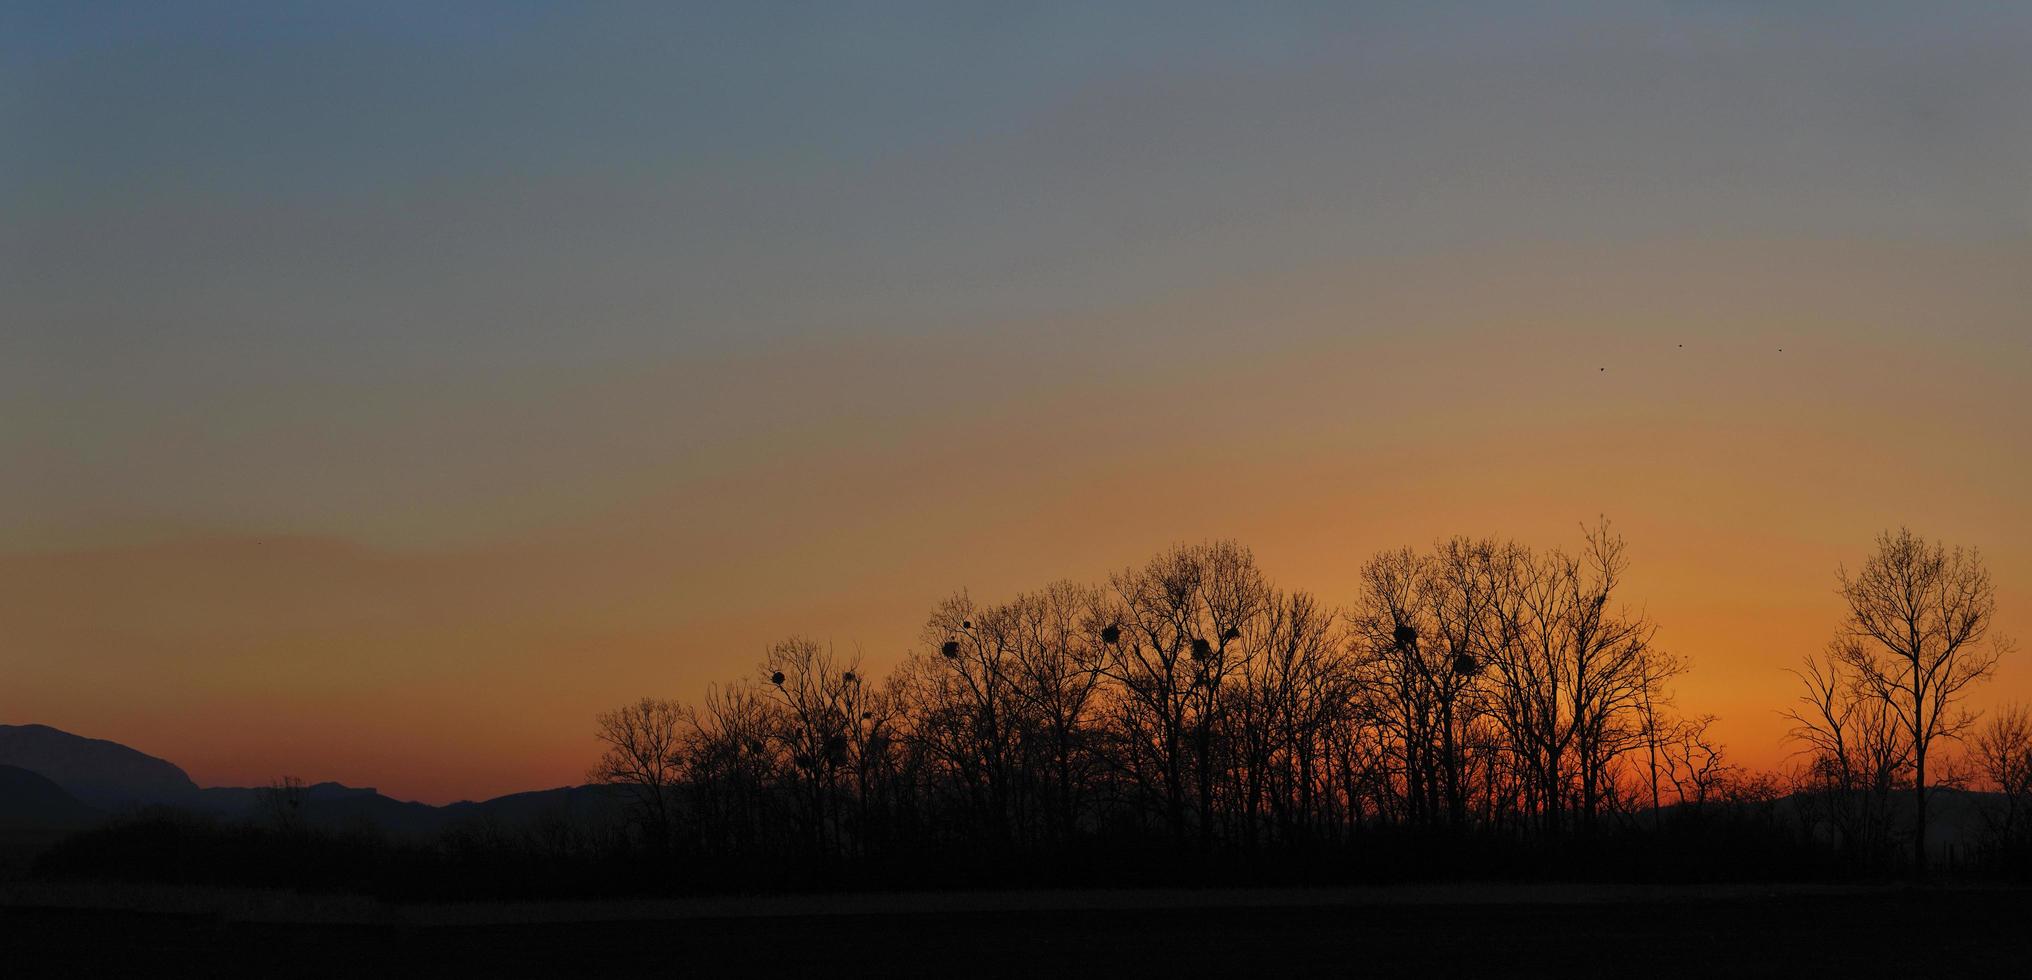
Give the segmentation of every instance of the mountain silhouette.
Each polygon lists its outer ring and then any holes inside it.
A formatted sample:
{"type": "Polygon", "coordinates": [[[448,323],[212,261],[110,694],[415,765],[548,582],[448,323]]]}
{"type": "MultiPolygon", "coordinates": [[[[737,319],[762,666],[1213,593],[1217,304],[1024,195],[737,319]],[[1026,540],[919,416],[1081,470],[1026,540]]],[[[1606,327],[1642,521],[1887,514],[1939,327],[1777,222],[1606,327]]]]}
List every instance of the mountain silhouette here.
{"type": "MultiPolygon", "coordinates": [[[[424,835],[437,832],[447,823],[441,808],[422,803],[396,800],[381,794],[373,788],[350,787],[336,782],[322,782],[302,787],[300,816],[309,827],[343,830],[365,824],[396,835],[424,835]]],[[[261,813],[262,788],[217,787],[205,789],[185,804],[189,809],[231,819],[258,817],[261,813]]]]}
{"type": "Polygon", "coordinates": [[[78,800],[102,810],[137,805],[189,803],[200,789],[178,766],[116,742],[79,736],[41,724],[0,725],[0,765],[16,767],[41,775],[78,800]]]}
{"type": "MultiPolygon", "coordinates": [[[[179,766],[116,742],[80,736],[44,725],[0,725],[0,770],[11,770],[7,779],[0,780],[0,824],[13,812],[53,817],[54,821],[29,821],[40,827],[86,823],[108,812],[136,806],[167,806],[229,820],[259,819],[263,812],[261,787],[198,787],[179,766]]],[[[581,824],[619,821],[622,805],[610,788],[597,786],[566,787],[517,793],[482,801],[463,801],[442,806],[393,799],[375,790],[326,781],[306,786],[301,791],[301,817],[308,826],[338,830],[368,825],[397,836],[428,836],[460,824],[481,823],[523,827],[544,819],[565,818],[581,824]]]]}
{"type": "MultiPolygon", "coordinates": [[[[461,824],[492,824],[505,827],[528,826],[542,820],[560,818],[582,825],[618,822],[622,817],[622,802],[609,786],[578,786],[517,793],[481,801],[462,801],[441,806],[393,799],[370,788],[349,787],[335,782],[324,782],[303,787],[299,815],[308,827],[342,831],[366,825],[395,836],[430,836],[461,824]]],[[[259,819],[263,813],[261,788],[218,787],[204,789],[177,804],[183,808],[227,819],[259,819]]]]}
{"type": "Polygon", "coordinates": [[[10,829],[71,827],[86,824],[101,816],[97,810],[81,802],[53,781],[37,773],[16,766],[0,765],[0,828],[10,829]]]}
{"type": "Polygon", "coordinates": [[[580,820],[618,818],[621,805],[613,787],[597,785],[584,785],[516,793],[477,802],[458,802],[440,808],[450,819],[475,818],[493,820],[511,824],[524,824],[548,817],[565,817],[580,820]]]}

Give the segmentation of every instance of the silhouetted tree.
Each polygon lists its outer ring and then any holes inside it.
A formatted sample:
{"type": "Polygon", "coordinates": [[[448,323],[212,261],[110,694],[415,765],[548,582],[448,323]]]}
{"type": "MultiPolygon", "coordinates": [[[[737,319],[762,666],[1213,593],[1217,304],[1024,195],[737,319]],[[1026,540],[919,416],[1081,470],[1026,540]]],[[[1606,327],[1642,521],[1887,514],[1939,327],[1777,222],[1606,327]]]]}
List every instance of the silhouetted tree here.
{"type": "Polygon", "coordinates": [[[1407,548],[1373,556],[1361,569],[1362,590],[1350,625],[1364,653],[1362,686],[1370,693],[1371,714],[1384,741],[1385,764],[1398,778],[1381,784],[1386,807],[1401,811],[1401,818],[1412,824],[1428,824],[1437,818],[1441,699],[1448,696],[1441,679],[1456,676],[1450,666],[1429,664],[1430,647],[1421,645],[1421,637],[1434,631],[1429,619],[1430,561],[1407,548]]]}
{"type": "Polygon", "coordinates": [[[1929,751],[1938,739],[1956,739],[1972,725],[1975,717],[1960,707],[1969,687],[1988,678],[2008,644],[1998,641],[1985,646],[1995,611],[1994,589],[1979,553],[1928,542],[1903,529],[1878,536],[1877,549],[1853,575],[1842,569],[1840,591],[1848,608],[1848,618],[1831,652],[1867,694],[1890,707],[1904,731],[1912,761],[1914,798],[1913,853],[1915,875],[1926,870],[1927,763],[1929,751]]]}
{"type": "Polygon", "coordinates": [[[670,844],[675,824],[675,791],[683,774],[687,710],[677,701],[644,698],[636,703],[598,716],[596,737],[607,747],[589,775],[590,782],[616,787],[628,798],[639,831],[652,848],[660,851],[670,844]]]}
{"type": "Polygon", "coordinates": [[[1062,843],[1076,835],[1090,779],[1101,763],[1091,730],[1095,724],[1111,627],[1118,629],[1100,590],[1063,581],[1040,591],[1020,596],[1010,606],[1007,614],[1011,654],[1008,670],[1029,786],[1040,795],[1039,808],[1050,827],[1050,835],[1062,843]]]}
{"type": "Polygon", "coordinates": [[[1331,791],[1325,759],[1331,754],[1332,730],[1351,723],[1357,695],[1355,661],[1338,625],[1338,614],[1307,593],[1274,593],[1268,600],[1255,638],[1260,650],[1247,664],[1225,721],[1230,730],[1231,766],[1243,835],[1250,844],[1258,841],[1262,811],[1267,807],[1271,828],[1280,840],[1312,838],[1320,829],[1322,799],[1331,791]]]}
{"type": "Polygon", "coordinates": [[[743,680],[724,686],[708,686],[702,708],[685,713],[693,732],[685,773],[690,783],[696,846],[706,851],[734,855],[755,853],[772,832],[774,788],[783,766],[780,749],[775,741],[782,724],[777,707],[759,683],[743,680]]]}
{"type": "MultiPolygon", "coordinates": [[[[1498,539],[1444,538],[1427,551],[1385,551],[1362,565],[1360,590],[1345,615],[1308,594],[1273,588],[1246,549],[1229,541],[1172,548],[1093,587],[1064,581],[993,604],[957,592],[932,608],[918,645],[882,684],[819,642],[794,637],[770,647],[754,680],[710,689],[697,709],[651,700],[601,719],[610,754],[602,779],[630,791],[646,840],[678,840],[709,867],[773,868],[802,881],[859,869],[994,867],[1011,874],[1081,867],[1087,859],[1157,861],[1148,845],[1163,842],[1165,873],[1191,875],[1245,854],[1270,860],[1412,827],[1405,841],[1463,863],[1492,841],[1559,843],[1584,830],[1589,847],[1609,847],[1646,812],[1656,833],[1666,791],[1686,814],[1733,812],[1737,801],[1770,801],[1773,783],[1740,774],[1708,735],[1711,716],[1675,722],[1666,686],[1685,666],[1653,644],[1654,624],[1616,600],[1627,563],[1623,541],[1603,523],[1584,530],[1581,549],[1537,551],[1498,539]]],[[[1876,717],[1851,682],[1806,731],[1834,731],[1814,746],[1831,786],[1879,785],[1885,743],[1861,739],[1856,717],[1876,717]]],[[[1843,841],[1871,836],[1843,818],[1843,841]]]]}
{"type": "Polygon", "coordinates": [[[1573,730],[1571,742],[1580,785],[1579,805],[1582,822],[1593,829],[1604,793],[1612,789],[1609,770],[1623,755],[1643,743],[1642,706],[1657,686],[1680,672],[1681,665],[1651,645],[1657,627],[1640,614],[1633,615],[1614,605],[1614,594],[1628,566],[1625,543],[1605,521],[1586,531],[1582,552],[1572,557],[1556,550],[1538,573],[1549,584],[1543,593],[1549,600],[1539,607],[1538,632],[1563,661],[1564,698],[1573,730]]]}
{"type": "Polygon", "coordinates": [[[2032,865],[2032,713],[2019,704],[1998,709],[1971,740],[1971,762],[1999,798],[1983,812],[1990,844],[2001,861],[2022,870],[2032,865]]]}
{"type": "Polygon", "coordinates": [[[1805,690],[1785,716],[1794,723],[1786,736],[1806,754],[1806,769],[1799,781],[1803,801],[1812,804],[1836,835],[1840,847],[1855,861],[1872,862],[1881,857],[1889,841],[1892,792],[1910,784],[1911,760],[1909,741],[1902,736],[1893,706],[1864,688],[1861,679],[1832,651],[1819,657],[1808,656],[1794,672],[1805,690]]]}
{"type": "Polygon", "coordinates": [[[827,856],[841,846],[844,834],[841,777],[853,771],[863,685],[858,657],[842,662],[828,646],[810,638],[794,637],[771,645],[759,670],[779,708],[775,737],[800,781],[801,820],[810,849],[818,856],[827,856]]]}
{"type": "Polygon", "coordinates": [[[1264,611],[1270,592],[1250,552],[1231,541],[1170,549],[1144,565],[1111,578],[1112,610],[1119,618],[1117,642],[1109,645],[1104,671],[1121,695],[1114,718],[1123,726],[1121,742],[1133,755],[1123,761],[1146,789],[1158,783],[1166,831],[1174,842],[1184,840],[1189,792],[1196,789],[1201,840],[1211,836],[1215,774],[1212,770],[1214,743],[1228,678],[1243,670],[1247,656],[1242,637],[1264,611]],[[1150,767],[1158,769],[1157,780],[1150,779],[1150,767]]]}
{"type": "Polygon", "coordinates": [[[304,807],[307,796],[305,785],[301,779],[293,776],[282,776],[256,791],[257,809],[270,828],[285,834],[298,833],[306,829],[304,807]]]}
{"type": "Polygon", "coordinates": [[[1724,787],[1737,777],[1737,770],[1727,762],[1725,750],[1709,733],[1716,716],[1706,715],[1699,718],[1679,722],[1660,732],[1659,743],[1661,760],[1665,774],[1673,787],[1677,804],[1698,811],[1720,796],[1724,787]]]}

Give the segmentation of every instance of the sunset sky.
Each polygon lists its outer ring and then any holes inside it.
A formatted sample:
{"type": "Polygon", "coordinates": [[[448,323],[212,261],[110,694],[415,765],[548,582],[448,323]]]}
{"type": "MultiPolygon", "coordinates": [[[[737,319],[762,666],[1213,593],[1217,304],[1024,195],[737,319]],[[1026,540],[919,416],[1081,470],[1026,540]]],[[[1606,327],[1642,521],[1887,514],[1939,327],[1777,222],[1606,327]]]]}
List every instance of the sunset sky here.
{"type": "MultiPolygon", "coordinates": [[[[255,785],[289,773],[436,803],[584,781],[596,713],[643,695],[696,698],[708,683],[746,676],[770,641],[810,634],[886,669],[912,645],[932,604],[959,588],[990,601],[1061,578],[1096,581],[1173,543],[1236,537],[1278,583],[1346,603],[1369,554],[1458,533],[1568,546],[1600,514],[1630,539],[1629,595],[1695,669],[1677,685],[1681,711],[1716,714],[1735,762],[1781,768],[1790,665],[1823,645],[1841,619],[1835,579],[1888,526],[1983,549],[1996,582],[2002,633],[2032,636],[2032,6],[1688,1],[1641,4],[1350,4],[686,5],[6,3],[0,29],[0,718],[117,740],[180,763],[203,785],[255,785]]],[[[2032,649],[2022,649],[1974,702],[2032,701],[2032,649]]]]}

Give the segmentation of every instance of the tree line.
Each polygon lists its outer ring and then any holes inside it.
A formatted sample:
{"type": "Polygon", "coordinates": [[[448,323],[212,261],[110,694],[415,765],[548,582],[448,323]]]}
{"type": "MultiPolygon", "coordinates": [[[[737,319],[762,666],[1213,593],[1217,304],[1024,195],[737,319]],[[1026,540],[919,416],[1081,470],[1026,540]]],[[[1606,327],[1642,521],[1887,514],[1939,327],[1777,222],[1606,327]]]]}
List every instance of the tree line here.
{"type": "Polygon", "coordinates": [[[1678,704],[1672,688],[1689,664],[1657,643],[1658,627],[1625,593],[1629,549],[1605,522],[1564,548],[1534,549],[1509,540],[1457,538],[1371,556],[1340,603],[1270,583],[1248,550],[1230,541],[1175,547],[1095,583],[1061,582],[989,603],[959,592],[932,607],[916,647],[883,678],[826,644],[800,637],[773,644],[749,676],[708,688],[696,703],[648,698],[599,716],[595,789],[524,819],[464,818],[428,835],[399,835],[365,821],[317,822],[300,781],[284,779],[263,792],[258,816],[240,822],[162,809],[125,814],[66,838],[35,858],[36,876],[353,891],[404,901],[800,888],[1374,882],[1445,879],[1771,880],[1920,873],[1944,852],[1962,869],[2032,878],[2032,712],[2008,705],[1974,713],[1967,701],[2012,647],[1995,629],[1996,593],[1980,555],[1899,532],[1883,534],[1860,566],[1835,575],[1844,610],[1825,649],[1797,661],[1789,772],[1752,772],[1731,762],[1707,715],[1678,704]],[[1928,814],[1953,807],[1964,836],[1949,853],[1928,814]]]}
{"type": "MultiPolygon", "coordinates": [[[[1918,805],[1909,836],[1923,842],[1929,749],[1977,732],[1961,700],[2008,646],[1988,638],[1995,599],[1979,556],[1889,534],[1860,572],[1840,578],[1852,614],[1828,652],[1799,670],[1806,698],[1792,715],[1803,764],[1788,777],[1742,770],[1709,733],[1714,716],[1683,711],[1671,688],[1688,663],[1657,644],[1657,625],[1624,595],[1629,549],[1605,520],[1568,548],[1534,549],[1510,540],[1457,538],[1371,556],[1343,605],[1271,583],[1246,547],[1226,541],[1175,547],[1096,583],[1060,582],[992,603],[958,592],[930,610],[919,643],[886,678],[870,677],[858,657],[805,637],[774,643],[751,676],[711,687],[697,703],[648,698],[598,717],[603,754],[592,775],[628,800],[633,838],[647,853],[722,870],[789,861],[820,867],[950,859],[1012,868],[1133,854],[1163,861],[1372,854],[1378,841],[1428,854],[1491,846],[1554,853],[1671,827],[1724,824],[1858,860],[1883,860],[1901,832],[1892,795],[1910,789],[1918,805]],[[1781,820],[1779,801],[1788,795],[1805,812],[1781,820]]],[[[1998,839],[2023,853],[2032,724],[2008,711],[1995,716],[1949,781],[1967,781],[1978,764],[2012,804],[1998,839]]]]}

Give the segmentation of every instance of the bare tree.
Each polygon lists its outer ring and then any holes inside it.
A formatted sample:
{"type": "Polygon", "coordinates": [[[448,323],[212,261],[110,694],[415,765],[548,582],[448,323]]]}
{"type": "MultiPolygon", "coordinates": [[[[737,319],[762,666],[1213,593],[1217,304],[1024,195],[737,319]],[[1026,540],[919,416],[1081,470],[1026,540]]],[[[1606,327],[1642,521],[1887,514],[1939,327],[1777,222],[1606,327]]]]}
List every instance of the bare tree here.
{"type": "Polygon", "coordinates": [[[1604,521],[1586,531],[1583,551],[1573,558],[1554,551],[1551,571],[1566,623],[1558,629],[1562,642],[1568,646],[1567,699],[1574,731],[1572,742],[1580,779],[1580,813],[1585,825],[1593,827],[1603,792],[1613,789],[1608,769],[1623,755],[1643,743],[1642,706],[1657,686],[1682,671],[1682,666],[1652,645],[1656,627],[1648,618],[1613,605],[1615,592],[1628,566],[1624,540],[1604,521]]]}
{"type": "Polygon", "coordinates": [[[963,791],[974,820],[1002,844],[1014,839],[1020,802],[1016,785],[1019,756],[1014,745],[1019,731],[1018,648],[1025,635],[1017,606],[983,606],[963,592],[947,598],[934,609],[920,636],[935,653],[914,657],[911,684],[924,744],[944,760],[963,791]]]}
{"type": "Polygon", "coordinates": [[[1852,861],[1875,861],[1888,846],[1891,793],[1909,783],[1911,770],[1909,743],[1902,735],[1892,706],[1871,694],[1830,646],[1830,652],[1818,657],[1808,656],[1794,673],[1805,690],[1783,715],[1793,723],[1786,736],[1807,757],[1800,785],[1817,818],[1825,820],[1852,861]]]}
{"type": "Polygon", "coordinates": [[[1098,589],[1061,581],[1017,599],[1010,606],[1012,661],[1009,671],[1027,759],[1034,759],[1041,776],[1036,780],[1053,834],[1062,841],[1074,835],[1086,776],[1094,766],[1094,749],[1086,736],[1095,716],[1108,644],[1104,635],[1114,622],[1098,589]]]}
{"type": "Polygon", "coordinates": [[[1248,663],[1237,695],[1231,701],[1229,741],[1238,748],[1232,759],[1241,823],[1253,843],[1262,806],[1269,806],[1276,832],[1284,837],[1309,836],[1314,830],[1321,799],[1325,795],[1323,759],[1328,752],[1329,728],[1349,722],[1354,696],[1354,662],[1338,629],[1338,615],[1304,592],[1274,594],[1268,602],[1258,641],[1262,652],[1248,663]]]}
{"type": "Polygon", "coordinates": [[[651,847],[660,851],[669,846],[675,825],[675,791],[682,777],[689,717],[685,708],[676,701],[645,698],[634,704],[598,716],[596,737],[606,746],[600,759],[589,775],[590,782],[616,787],[625,795],[640,831],[651,847]]]}
{"type": "Polygon", "coordinates": [[[1737,775],[1737,769],[1728,763],[1722,745],[1709,732],[1716,719],[1713,714],[1665,726],[1658,734],[1659,744],[1664,770],[1674,789],[1677,804],[1698,813],[1737,775]]]}
{"type": "Polygon", "coordinates": [[[1110,582],[1114,612],[1119,616],[1104,673],[1123,694],[1116,713],[1141,753],[1153,756],[1162,778],[1162,805],[1167,829],[1174,842],[1184,839],[1189,779],[1195,784],[1202,839],[1211,834],[1214,776],[1211,765],[1217,715],[1225,707],[1224,683],[1244,668],[1248,649],[1240,642],[1266,608],[1270,590],[1249,551],[1230,541],[1177,547],[1152,559],[1144,566],[1117,574],[1110,582]]]}
{"type": "MultiPolygon", "coordinates": [[[[1665,702],[1664,685],[1684,670],[1684,663],[1654,645],[1655,625],[1646,617],[1614,603],[1629,562],[1623,539],[1604,521],[1586,530],[1578,554],[1556,549],[1535,558],[1519,551],[1491,564],[1492,592],[1499,596],[1489,629],[1495,708],[1512,751],[1520,756],[1530,778],[1530,791],[1546,832],[1557,834],[1568,810],[1576,814],[1579,827],[1592,829],[1613,791],[1619,759],[1642,746],[1655,752],[1657,708],[1665,702]]],[[[1647,753],[1646,768],[1656,780],[1657,762],[1647,753]]]]}
{"type": "Polygon", "coordinates": [[[1878,535],[1877,549],[1852,576],[1845,568],[1838,575],[1849,614],[1832,652],[1870,695],[1893,709],[1911,749],[1914,798],[1914,872],[1923,876],[1926,866],[1927,758],[1936,740],[1959,738],[1976,720],[1960,705],[1971,686],[1990,677],[2008,643],[2000,639],[1982,643],[1989,637],[1996,604],[1993,586],[1979,552],[1927,542],[1904,528],[1878,535]]]}
{"type": "Polygon", "coordinates": [[[767,831],[771,784],[780,769],[780,753],[772,742],[782,725],[778,707],[754,681],[744,680],[728,685],[709,685],[701,709],[686,713],[695,734],[686,772],[696,801],[693,810],[700,822],[701,847],[720,852],[747,853],[756,848],[767,831]]]}
{"type": "Polygon", "coordinates": [[[1487,684],[1481,680],[1490,663],[1499,660],[1513,630],[1520,549],[1490,539],[1474,540],[1458,537],[1440,543],[1426,567],[1430,573],[1420,588],[1427,624],[1421,635],[1409,638],[1414,655],[1411,663],[1432,690],[1438,707],[1439,789],[1447,823],[1461,825],[1467,818],[1468,732],[1488,710],[1487,684]]]}
{"type": "Polygon", "coordinates": [[[1361,569],[1362,590],[1350,619],[1350,628],[1362,652],[1360,688],[1369,694],[1371,716],[1381,745],[1379,763],[1391,775],[1376,787],[1387,797],[1380,802],[1411,824],[1428,823],[1436,819],[1440,767],[1437,756],[1441,690],[1434,680],[1446,666],[1436,669],[1425,661],[1429,650],[1421,646],[1420,637],[1435,631],[1428,620],[1430,560],[1406,547],[1374,555],[1361,569]]]}
{"type": "Polygon", "coordinates": [[[1992,843],[2006,860],[2024,857],[2032,848],[2032,711],[2021,705],[2011,705],[1998,710],[1971,740],[1970,760],[1998,796],[1997,802],[1986,810],[1985,817],[1992,843]]]}
{"type": "Polygon", "coordinates": [[[285,833],[299,833],[305,829],[304,805],[307,797],[304,781],[294,776],[283,776],[256,791],[257,808],[272,829],[285,833]]]}
{"type": "Polygon", "coordinates": [[[803,787],[804,820],[812,847],[819,855],[827,854],[841,843],[840,777],[850,770],[862,680],[858,656],[842,662],[829,646],[809,638],[792,637],[771,646],[758,670],[782,712],[776,738],[786,751],[803,787]]]}

